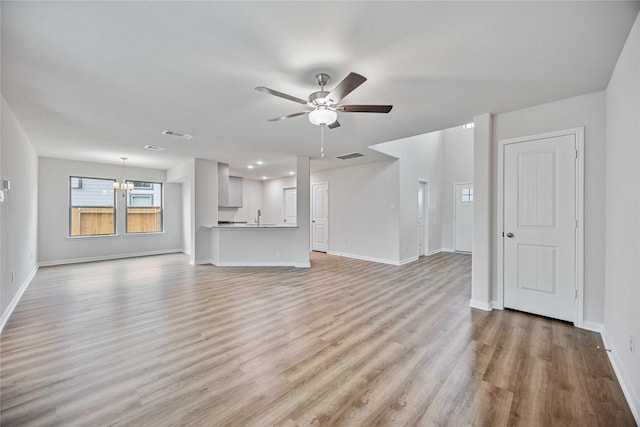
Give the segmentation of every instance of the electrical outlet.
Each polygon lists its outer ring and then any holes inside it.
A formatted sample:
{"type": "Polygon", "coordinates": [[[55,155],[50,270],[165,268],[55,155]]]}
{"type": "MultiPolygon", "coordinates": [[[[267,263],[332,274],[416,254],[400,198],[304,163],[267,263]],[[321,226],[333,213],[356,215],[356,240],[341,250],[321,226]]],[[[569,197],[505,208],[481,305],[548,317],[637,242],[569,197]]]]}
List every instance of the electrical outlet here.
{"type": "Polygon", "coordinates": [[[635,353],[635,336],[632,334],[630,334],[629,337],[629,350],[631,353],[635,353]]]}

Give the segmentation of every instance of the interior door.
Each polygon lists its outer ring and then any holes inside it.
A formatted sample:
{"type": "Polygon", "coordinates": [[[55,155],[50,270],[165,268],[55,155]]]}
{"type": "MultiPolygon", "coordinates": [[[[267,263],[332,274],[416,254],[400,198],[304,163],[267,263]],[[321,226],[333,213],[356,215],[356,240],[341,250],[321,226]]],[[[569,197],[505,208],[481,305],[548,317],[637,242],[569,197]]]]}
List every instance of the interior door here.
{"type": "Polygon", "coordinates": [[[425,243],[426,242],[425,235],[425,229],[426,231],[425,222],[426,217],[425,210],[427,204],[426,199],[427,190],[426,192],[426,182],[420,181],[418,185],[418,206],[417,229],[418,252],[418,256],[421,256],[425,255],[427,251],[425,243]]]}
{"type": "Polygon", "coordinates": [[[454,250],[464,252],[472,252],[473,216],[473,183],[454,184],[455,203],[454,216],[454,250]]]}
{"type": "Polygon", "coordinates": [[[576,288],[576,165],[577,151],[575,135],[564,135],[504,145],[504,304],[511,308],[546,316],[571,321],[575,320],[576,288]]]}
{"type": "Polygon", "coordinates": [[[312,232],[312,251],[328,252],[328,182],[312,184],[312,222],[311,226],[312,232]]]}
{"type": "Polygon", "coordinates": [[[297,224],[297,188],[283,188],[283,199],[284,203],[283,210],[283,222],[286,224],[297,224]]]}

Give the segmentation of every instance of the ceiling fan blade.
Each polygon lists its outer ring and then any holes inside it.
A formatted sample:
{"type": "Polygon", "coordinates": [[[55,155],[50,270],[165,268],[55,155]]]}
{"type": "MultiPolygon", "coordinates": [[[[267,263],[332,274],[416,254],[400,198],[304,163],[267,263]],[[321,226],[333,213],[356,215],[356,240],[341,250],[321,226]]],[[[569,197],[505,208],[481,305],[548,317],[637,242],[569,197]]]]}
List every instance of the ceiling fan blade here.
{"type": "Polygon", "coordinates": [[[275,118],[267,120],[273,122],[295,117],[307,114],[309,114],[309,111],[304,111],[306,112],[300,112],[282,116],[275,118]]]}
{"type": "Polygon", "coordinates": [[[337,120],[331,124],[327,126],[329,129],[333,129],[341,126],[340,125],[340,124],[337,120]]]}
{"type": "Polygon", "coordinates": [[[266,93],[286,99],[290,100],[297,103],[305,105],[307,104],[307,101],[287,94],[277,91],[265,87],[259,86],[261,87],[256,87],[255,90],[266,93]]]}
{"type": "Polygon", "coordinates": [[[338,86],[333,89],[327,97],[328,99],[332,99],[335,103],[337,103],[346,96],[367,80],[364,76],[351,72],[346,78],[342,80],[338,86]]]}
{"type": "Polygon", "coordinates": [[[342,105],[337,108],[338,111],[345,112],[357,112],[378,113],[386,113],[390,112],[393,107],[392,105],[342,105]]]}

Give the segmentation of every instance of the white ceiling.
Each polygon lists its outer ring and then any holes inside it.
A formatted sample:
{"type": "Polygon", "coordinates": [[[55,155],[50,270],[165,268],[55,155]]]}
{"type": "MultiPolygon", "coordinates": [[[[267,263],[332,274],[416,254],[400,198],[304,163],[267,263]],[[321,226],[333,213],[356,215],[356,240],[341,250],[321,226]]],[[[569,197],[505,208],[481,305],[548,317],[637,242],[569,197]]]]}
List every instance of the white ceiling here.
{"type": "MultiPolygon", "coordinates": [[[[262,85],[303,98],[317,89],[313,76],[326,71],[333,79],[329,89],[353,70],[369,79],[344,100],[351,104],[394,104],[390,114],[339,114],[340,128],[326,132],[326,158],[357,151],[367,154],[364,161],[384,158],[365,147],[373,144],[455,126],[470,121],[476,114],[507,111],[604,89],[640,6],[636,2],[149,2],[1,2],[2,93],[41,156],[120,164],[119,156],[128,155],[130,165],[165,169],[191,156],[229,162],[233,173],[255,178],[287,175],[298,155],[319,156],[320,129],[303,117],[269,123],[267,119],[302,110],[300,105],[253,90],[262,85]],[[161,135],[166,128],[196,135],[190,142],[161,135]],[[167,151],[158,153],[142,149],[147,144],[165,146],[167,151]],[[266,164],[250,172],[245,166],[259,159],[266,164]]],[[[316,170],[355,161],[319,160],[312,163],[316,170]]]]}

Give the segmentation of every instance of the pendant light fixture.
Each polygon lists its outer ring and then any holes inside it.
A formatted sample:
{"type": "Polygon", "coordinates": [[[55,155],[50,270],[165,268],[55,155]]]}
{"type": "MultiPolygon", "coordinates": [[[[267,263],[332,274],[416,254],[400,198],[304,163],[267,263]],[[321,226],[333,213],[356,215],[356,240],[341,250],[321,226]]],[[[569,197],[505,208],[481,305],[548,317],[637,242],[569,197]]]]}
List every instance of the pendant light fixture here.
{"type": "Polygon", "coordinates": [[[120,157],[122,161],[122,166],[123,170],[122,173],[122,178],[121,182],[117,182],[117,181],[113,183],[113,189],[116,190],[122,190],[124,191],[129,190],[133,190],[134,188],[134,184],[132,183],[127,183],[125,177],[125,162],[127,159],[127,157],[120,157]]]}

